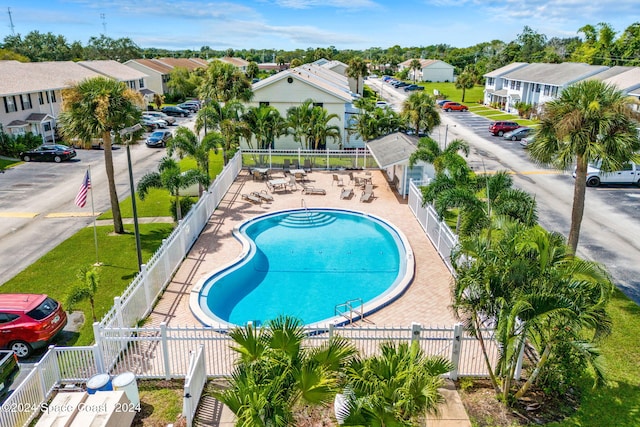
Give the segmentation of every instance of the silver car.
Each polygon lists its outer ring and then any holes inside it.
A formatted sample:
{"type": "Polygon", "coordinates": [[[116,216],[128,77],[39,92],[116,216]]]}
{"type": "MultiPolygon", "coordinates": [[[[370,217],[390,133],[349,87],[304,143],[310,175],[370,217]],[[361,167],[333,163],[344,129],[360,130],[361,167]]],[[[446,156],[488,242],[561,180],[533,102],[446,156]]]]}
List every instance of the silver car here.
{"type": "Polygon", "coordinates": [[[149,111],[144,113],[144,115],[151,116],[155,118],[160,120],[164,120],[169,125],[173,125],[176,123],[176,119],[161,112],[157,111],[149,111]]]}

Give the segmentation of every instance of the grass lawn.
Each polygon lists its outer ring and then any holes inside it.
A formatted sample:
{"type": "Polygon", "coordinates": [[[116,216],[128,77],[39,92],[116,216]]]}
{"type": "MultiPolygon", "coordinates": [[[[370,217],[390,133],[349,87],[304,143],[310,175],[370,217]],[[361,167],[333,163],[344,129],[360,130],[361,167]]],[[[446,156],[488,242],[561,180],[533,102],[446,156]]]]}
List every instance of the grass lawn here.
{"type": "MultiPolygon", "coordinates": [[[[457,102],[462,102],[462,89],[455,89],[455,83],[429,82],[417,82],[416,84],[425,87],[425,91],[430,94],[434,94],[434,89],[447,99],[457,102]]],[[[484,86],[476,85],[474,88],[466,90],[464,103],[470,106],[477,105],[478,101],[482,102],[484,95],[484,86]]]]}
{"type": "Polygon", "coordinates": [[[7,168],[11,167],[20,163],[23,161],[11,160],[4,158],[0,158],[0,171],[1,171],[7,168]]]}
{"type": "MultiPolygon", "coordinates": [[[[2,293],[44,293],[65,304],[70,291],[78,284],[77,273],[80,268],[90,266],[96,261],[93,227],[86,227],[62,243],[2,286],[2,293]]],[[[103,264],[100,268],[100,281],[95,301],[96,316],[99,320],[113,305],[113,297],[121,295],[138,272],[135,239],[132,225],[125,225],[128,234],[118,235],[112,234],[113,226],[97,226],[98,248],[98,259],[103,264]]],[[[140,224],[140,233],[143,262],[149,259],[173,229],[173,224],[155,223],[153,224],[140,224]]],[[[84,312],[85,321],[78,333],[70,337],[63,345],[88,345],[93,342],[92,317],[89,301],[77,305],[76,309],[84,312]]]]}

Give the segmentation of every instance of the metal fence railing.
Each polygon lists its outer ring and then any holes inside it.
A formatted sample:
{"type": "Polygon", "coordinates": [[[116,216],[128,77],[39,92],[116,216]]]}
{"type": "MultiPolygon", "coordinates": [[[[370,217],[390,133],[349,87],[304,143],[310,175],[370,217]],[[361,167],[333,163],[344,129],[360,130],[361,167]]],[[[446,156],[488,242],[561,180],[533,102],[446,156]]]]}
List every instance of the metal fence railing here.
{"type": "Polygon", "coordinates": [[[359,148],[351,150],[308,150],[304,149],[274,150],[242,149],[242,163],[244,167],[264,167],[272,169],[279,169],[290,167],[295,169],[299,167],[304,168],[305,166],[312,169],[333,170],[342,168],[347,169],[359,169],[378,168],[377,163],[367,148],[359,148]]]}

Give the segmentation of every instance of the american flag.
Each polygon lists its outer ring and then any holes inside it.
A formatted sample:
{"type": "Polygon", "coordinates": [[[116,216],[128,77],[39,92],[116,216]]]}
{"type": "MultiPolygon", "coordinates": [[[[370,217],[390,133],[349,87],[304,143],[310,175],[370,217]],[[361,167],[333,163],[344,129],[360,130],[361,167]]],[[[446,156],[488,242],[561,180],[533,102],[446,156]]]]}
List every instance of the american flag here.
{"type": "Polygon", "coordinates": [[[77,195],[74,202],[76,205],[82,208],[86,205],[88,191],[91,187],[89,172],[88,169],[85,174],[84,178],[77,195]]]}

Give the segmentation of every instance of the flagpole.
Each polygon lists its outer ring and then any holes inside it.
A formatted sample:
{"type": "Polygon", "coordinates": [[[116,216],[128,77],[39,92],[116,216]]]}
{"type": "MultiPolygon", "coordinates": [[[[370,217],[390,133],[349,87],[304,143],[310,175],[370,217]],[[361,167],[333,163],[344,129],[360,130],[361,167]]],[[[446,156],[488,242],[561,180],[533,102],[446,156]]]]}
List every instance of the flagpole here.
{"type": "MultiPolygon", "coordinates": [[[[94,240],[96,256],[96,264],[94,265],[100,265],[98,253],[98,247],[97,232],[96,219],[94,207],[93,187],[92,183],[89,189],[91,193],[91,198],[92,214],[93,222],[94,240]]],[[[91,181],[90,165],[88,168],[88,172],[90,183],[91,181]]]]}

